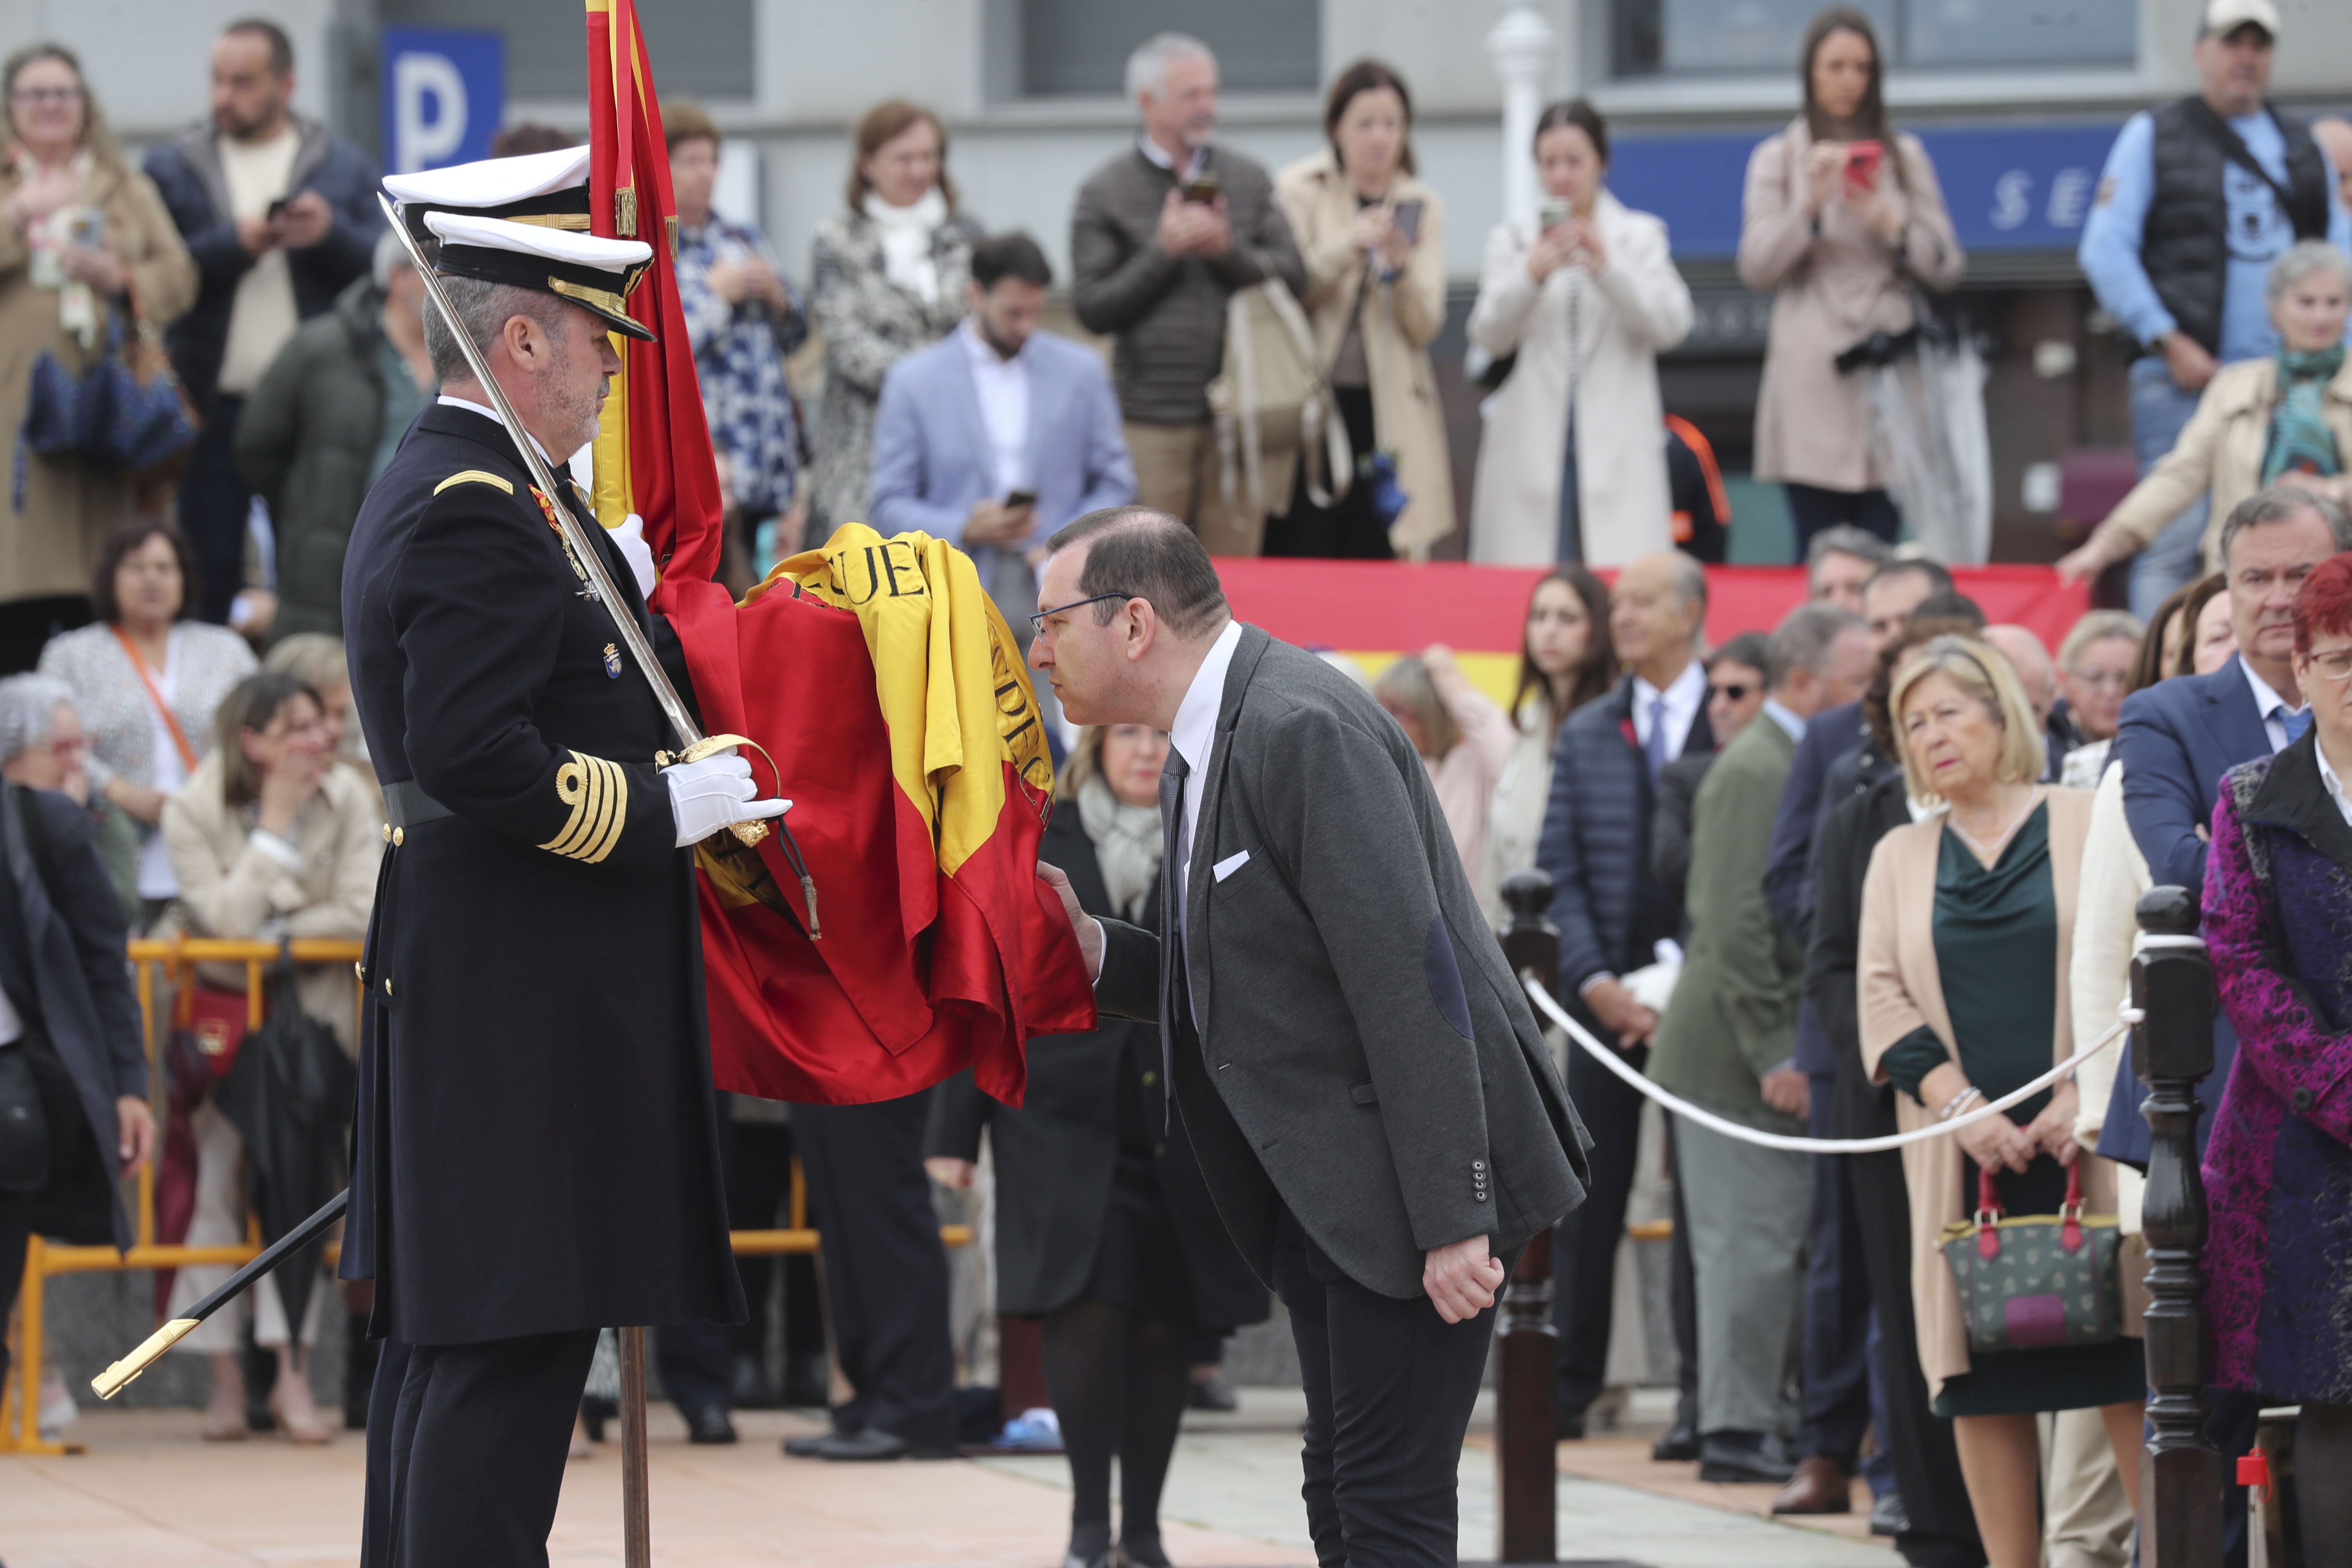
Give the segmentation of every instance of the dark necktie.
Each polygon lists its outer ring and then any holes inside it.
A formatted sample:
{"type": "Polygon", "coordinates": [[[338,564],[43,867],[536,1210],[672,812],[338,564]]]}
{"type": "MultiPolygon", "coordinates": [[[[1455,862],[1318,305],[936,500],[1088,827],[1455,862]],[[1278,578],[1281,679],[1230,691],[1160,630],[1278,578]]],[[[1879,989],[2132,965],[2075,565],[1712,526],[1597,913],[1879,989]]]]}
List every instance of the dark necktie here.
{"type": "Polygon", "coordinates": [[[1178,1025],[1179,1006],[1188,1006],[1189,987],[1185,975],[1181,880],[1183,791],[1190,766],[1171,744],[1160,783],[1160,806],[1163,826],[1163,854],[1160,908],[1163,956],[1160,987],[1160,1030],[1163,1051],[1162,1079],[1164,1094],[1172,1094],[1173,1041],[1178,1025]]]}

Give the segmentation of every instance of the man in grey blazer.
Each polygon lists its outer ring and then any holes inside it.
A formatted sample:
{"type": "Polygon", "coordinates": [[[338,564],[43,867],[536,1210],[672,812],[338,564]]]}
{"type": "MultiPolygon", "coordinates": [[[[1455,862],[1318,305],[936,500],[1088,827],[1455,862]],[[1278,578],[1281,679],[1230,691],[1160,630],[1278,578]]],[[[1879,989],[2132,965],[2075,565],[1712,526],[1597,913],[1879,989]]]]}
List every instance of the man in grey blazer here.
{"type": "Polygon", "coordinates": [[[1060,890],[1108,1014],[1159,1023],[1172,1095],[1223,1221],[1244,1256],[1288,1308],[1308,1401],[1303,1492],[1319,1563],[1359,1568],[1453,1563],[1457,1535],[1456,1468],[1490,1341],[1494,1302],[1519,1247],[1582,1200],[1588,1142],[1525,998],[1480,913],[1421,760],[1399,727],[1359,686],[1313,656],[1232,620],[1211,560],[1195,536],[1169,513],[1126,506],[1087,514],[1049,540],[1031,659],[1076,723],[1150,723],[1172,737],[1160,799],[1168,847],[1161,937],[1083,914],[1057,869],[1040,870],[1060,890]]]}

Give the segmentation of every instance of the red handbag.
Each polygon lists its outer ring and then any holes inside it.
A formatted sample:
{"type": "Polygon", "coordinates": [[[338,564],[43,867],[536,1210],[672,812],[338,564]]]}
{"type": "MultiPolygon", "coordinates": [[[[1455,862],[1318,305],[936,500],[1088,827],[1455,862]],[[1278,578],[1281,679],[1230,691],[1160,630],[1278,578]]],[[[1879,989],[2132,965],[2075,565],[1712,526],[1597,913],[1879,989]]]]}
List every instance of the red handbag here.
{"type": "MultiPolygon", "coordinates": [[[[201,985],[190,974],[178,988],[173,1029],[165,1048],[166,1116],[154,1193],[156,1240],[165,1246],[184,1245],[193,1219],[197,1157],[191,1121],[194,1109],[231,1068],[248,1027],[248,1002],[245,994],[201,985]]],[[[176,1269],[157,1269],[154,1276],[155,1304],[159,1319],[166,1312],[176,1269]]]]}

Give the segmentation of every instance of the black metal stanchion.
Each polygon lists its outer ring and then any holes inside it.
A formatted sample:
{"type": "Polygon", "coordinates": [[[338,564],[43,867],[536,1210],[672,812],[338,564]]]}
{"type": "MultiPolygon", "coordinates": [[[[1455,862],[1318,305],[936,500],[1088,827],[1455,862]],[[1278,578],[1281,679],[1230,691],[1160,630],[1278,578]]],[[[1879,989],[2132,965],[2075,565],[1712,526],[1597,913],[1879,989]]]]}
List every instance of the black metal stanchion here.
{"type": "MultiPolygon", "coordinates": [[[[1557,1560],[1557,1464],[1554,1393],[1557,1373],[1557,1332],[1552,1319],[1552,1236],[1547,1229],[1530,1238],[1507,1285],[1500,1305],[1497,1398],[1497,1559],[1504,1564],[1549,1563],[1557,1560]]],[[[1560,936],[1546,915],[1553,895],[1553,879],[1541,870],[1516,872],[1503,883],[1502,894],[1511,912],[1501,943],[1516,974],[1555,985],[1560,936]]]]}

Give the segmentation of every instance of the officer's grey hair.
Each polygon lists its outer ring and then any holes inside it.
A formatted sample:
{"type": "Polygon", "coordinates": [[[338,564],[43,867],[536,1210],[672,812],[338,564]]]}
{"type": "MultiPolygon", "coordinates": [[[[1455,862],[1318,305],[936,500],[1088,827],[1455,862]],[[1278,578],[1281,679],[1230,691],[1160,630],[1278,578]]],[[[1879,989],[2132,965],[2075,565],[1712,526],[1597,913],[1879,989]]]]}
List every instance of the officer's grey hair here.
{"type": "Polygon", "coordinates": [[[0,765],[5,765],[27,751],[47,745],[53,736],[58,708],[75,708],[72,691],[62,681],[36,674],[25,674],[0,679],[0,765]]]}
{"type": "Polygon", "coordinates": [[[2315,512],[2329,529],[2336,552],[2352,550],[2352,520],[2341,507],[2307,490],[2289,485],[2274,485],[2240,501],[2225,521],[2219,541],[2218,554],[2225,572],[2230,569],[2233,544],[2238,537],[2250,528],[2289,521],[2307,511],[2315,512]]]}
{"type": "Polygon", "coordinates": [[[1874,567],[1895,559],[1894,547],[1867,531],[1852,524],[1836,524],[1814,535],[1807,549],[1806,565],[1809,575],[1825,556],[1833,553],[1846,554],[1869,563],[1874,567]]]}
{"type": "Polygon", "coordinates": [[[414,270],[414,264],[399,235],[388,228],[376,244],[373,256],[372,273],[374,287],[380,292],[388,289],[394,275],[401,270],[414,270]]]}
{"type": "MultiPolygon", "coordinates": [[[[486,354],[508,321],[520,314],[533,321],[560,341],[569,330],[575,309],[551,294],[511,285],[443,275],[442,286],[471,343],[486,354]]],[[[424,312],[426,347],[436,380],[443,385],[473,379],[457,337],[451,333],[437,307],[429,304],[424,312]]]]}
{"type": "Polygon", "coordinates": [[[2266,303],[2273,306],[2292,289],[2310,275],[2321,271],[2332,272],[2339,281],[2352,289],[2352,259],[2326,239],[2315,238],[2299,241],[2278,258],[2266,278],[2266,303]]]}
{"type": "Polygon", "coordinates": [[[1843,634],[1866,626],[1862,618],[1849,611],[1825,603],[1808,603],[1790,612],[1772,633],[1766,646],[1766,675],[1768,688],[1778,691],[1799,668],[1822,673],[1829,664],[1832,648],[1843,634]]]}
{"type": "Polygon", "coordinates": [[[1128,60],[1125,76],[1126,91],[1130,100],[1148,92],[1156,96],[1166,90],[1168,68],[1177,59],[1185,58],[1202,58],[1213,65],[1216,58],[1210,47],[1196,37],[1169,30],[1150,37],[1136,48],[1128,60]]]}

